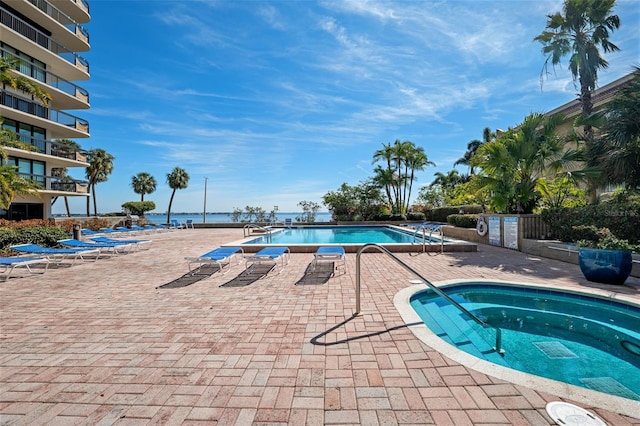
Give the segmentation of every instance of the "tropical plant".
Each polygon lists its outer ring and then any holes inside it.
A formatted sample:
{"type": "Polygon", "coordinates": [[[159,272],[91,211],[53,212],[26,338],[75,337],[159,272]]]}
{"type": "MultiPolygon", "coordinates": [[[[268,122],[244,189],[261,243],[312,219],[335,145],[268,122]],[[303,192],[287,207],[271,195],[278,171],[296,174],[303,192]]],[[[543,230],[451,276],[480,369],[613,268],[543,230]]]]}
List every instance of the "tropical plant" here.
{"type": "Polygon", "coordinates": [[[577,151],[565,148],[564,140],[557,136],[556,129],[564,117],[557,115],[547,118],[543,114],[533,113],[526,117],[521,125],[502,134],[495,140],[481,146],[471,162],[482,170],[472,178],[483,190],[490,194],[489,202],[493,211],[505,213],[531,213],[536,205],[540,195],[538,184],[539,179],[546,176],[554,177],[569,174],[563,169],[582,159],[577,151]]]}
{"type": "MultiPolygon", "coordinates": [[[[559,64],[564,56],[569,55],[569,69],[574,80],[579,82],[580,90],[579,99],[583,117],[591,114],[593,109],[592,92],[596,89],[598,78],[598,70],[608,68],[608,63],[601,54],[599,47],[606,53],[620,50],[617,46],[609,41],[610,32],[619,28],[620,24],[619,16],[610,14],[615,4],[615,0],[564,0],[563,13],[558,12],[547,17],[546,29],[533,39],[543,44],[542,53],[547,57],[541,75],[541,81],[548,68],[549,63],[554,67],[559,64]]],[[[594,148],[594,140],[591,126],[586,125],[584,129],[585,149],[587,166],[594,166],[597,160],[594,148]]],[[[588,182],[590,202],[595,202],[598,179],[589,178],[588,182]]]]}
{"type": "Polygon", "coordinates": [[[167,222],[170,223],[170,218],[172,205],[174,198],[176,190],[181,189],[185,189],[188,187],[189,177],[188,173],[183,169],[179,167],[175,167],[171,172],[167,174],[167,182],[172,191],[168,207],[167,216],[167,222]]]}
{"type": "Polygon", "coordinates": [[[155,191],[157,187],[157,182],[153,176],[146,172],[141,172],[131,178],[131,185],[133,188],[134,192],[141,195],[141,199],[140,201],[144,202],[144,195],[149,194],[155,191]]]}
{"type": "Polygon", "coordinates": [[[15,57],[0,57],[0,80],[3,85],[7,85],[15,89],[36,97],[46,106],[51,99],[50,94],[26,77],[12,73],[11,71],[19,68],[20,60],[15,57]]]}
{"type": "Polygon", "coordinates": [[[130,201],[122,204],[121,206],[124,212],[132,215],[143,216],[146,212],[154,210],[157,207],[153,201],[130,201]]]}
{"type": "Polygon", "coordinates": [[[595,151],[600,153],[598,160],[609,182],[615,184],[623,184],[629,189],[640,190],[640,67],[636,66],[634,71],[632,80],[614,96],[612,100],[608,102],[602,111],[596,114],[602,116],[604,120],[602,128],[602,136],[595,141],[595,151]]]}
{"type": "MultiPolygon", "coordinates": [[[[86,169],[86,175],[89,185],[89,189],[92,195],[94,208],[94,216],[97,216],[97,207],[96,192],[95,188],[97,184],[108,180],[108,176],[113,172],[113,162],[116,158],[103,149],[93,149],[88,152],[88,159],[89,165],[86,169]]],[[[89,207],[89,198],[87,198],[87,216],[90,216],[89,207]]]]}
{"type": "Polygon", "coordinates": [[[489,142],[496,137],[495,133],[492,133],[490,128],[486,127],[483,131],[483,140],[474,139],[467,144],[467,150],[464,155],[453,164],[454,167],[461,164],[471,167],[470,168],[469,174],[474,176],[475,172],[474,166],[471,163],[471,159],[476,153],[479,147],[485,143],[489,142]]]}
{"type": "Polygon", "coordinates": [[[417,147],[413,142],[396,140],[392,146],[391,143],[383,144],[383,148],[375,152],[373,158],[373,162],[383,161],[386,167],[378,166],[374,169],[375,176],[373,180],[380,188],[384,188],[391,211],[396,214],[402,214],[409,210],[410,202],[410,198],[414,181],[416,180],[415,172],[423,170],[427,166],[436,164],[429,161],[423,147],[417,147]]]}
{"type": "Polygon", "coordinates": [[[11,130],[2,128],[0,135],[0,209],[9,210],[11,204],[17,195],[37,194],[37,190],[41,187],[38,183],[30,179],[24,178],[18,174],[16,166],[7,164],[8,156],[2,146],[15,146],[11,143],[19,143],[15,134],[11,130]]]}
{"type": "Polygon", "coordinates": [[[300,222],[311,223],[315,222],[317,213],[320,209],[320,205],[314,202],[308,201],[300,201],[297,205],[302,208],[303,213],[300,217],[296,217],[296,221],[300,222]]]}

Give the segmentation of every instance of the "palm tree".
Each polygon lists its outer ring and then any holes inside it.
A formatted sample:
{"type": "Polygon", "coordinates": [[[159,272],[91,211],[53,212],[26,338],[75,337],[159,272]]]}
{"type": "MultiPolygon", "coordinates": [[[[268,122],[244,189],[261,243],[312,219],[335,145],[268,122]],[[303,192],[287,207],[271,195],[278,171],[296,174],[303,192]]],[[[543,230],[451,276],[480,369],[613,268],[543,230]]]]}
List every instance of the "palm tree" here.
{"type": "Polygon", "coordinates": [[[170,199],[167,214],[167,222],[170,223],[170,217],[172,204],[176,190],[181,189],[186,189],[188,185],[189,180],[189,176],[187,172],[183,169],[179,167],[175,167],[167,176],[167,182],[172,189],[172,193],[170,199]]]}
{"type": "Polygon", "coordinates": [[[631,82],[616,94],[613,99],[609,102],[601,113],[604,119],[603,135],[596,143],[596,150],[602,153],[600,160],[603,169],[610,183],[623,184],[630,189],[640,189],[640,67],[636,65],[631,82]]]}
{"type": "MultiPolygon", "coordinates": [[[[583,116],[589,116],[593,111],[592,92],[596,89],[598,78],[598,70],[608,68],[608,62],[601,56],[600,47],[606,53],[620,50],[617,46],[609,41],[610,32],[619,28],[620,24],[619,16],[610,14],[615,4],[615,0],[565,0],[563,8],[564,14],[558,13],[548,16],[546,28],[542,33],[533,39],[543,44],[542,53],[547,56],[542,72],[546,71],[549,63],[555,66],[560,63],[562,57],[570,54],[569,66],[574,82],[578,80],[580,87],[579,100],[581,104],[581,112],[583,116]]],[[[594,141],[591,126],[586,125],[584,129],[585,135],[585,152],[587,156],[587,166],[593,166],[595,161],[593,150],[594,141]]],[[[597,183],[592,178],[589,182],[590,201],[594,202],[596,198],[596,189],[597,183]]]]}
{"type": "Polygon", "coordinates": [[[410,155],[406,161],[408,167],[410,171],[409,176],[409,187],[407,195],[405,199],[405,211],[409,211],[410,199],[414,180],[416,180],[415,173],[417,171],[422,171],[425,167],[430,166],[435,166],[436,164],[428,159],[427,155],[424,151],[424,147],[414,147],[410,155]]]}
{"type": "Polygon", "coordinates": [[[563,168],[581,159],[577,151],[565,149],[565,141],[557,136],[556,129],[563,117],[558,115],[547,118],[543,114],[532,113],[515,129],[510,129],[495,140],[481,146],[471,162],[482,170],[475,178],[483,189],[491,193],[491,203],[495,211],[509,213],[532,213],[540,196],[538,185],[539,179],[546,176],[555,177],[567,174],[563,168]]]}
{"type": "MultiPolygon", "coordinates": [[[[93,149],[88,152],[89,164],[86,170],[86,176],[89,183],[89,187],[92,194],[94,207],[94,215],[97,216],[97,206],[95,186],[100,182],[104,182],[108,180],[108,175],[112,173],[113,169],[113,161],[116,159],[110,154],[102,149],[93,149]]],[[[89,198],[87,198],[87,216],[90,216],[89,207],[89,198]]]]}
{"type": "Polygon", "coordinates": [[[17,90],[20,90],[39,99],[46,107],[52,96],[36,84],[35,84],[29,79],[23,76],[17,76],[10,71],[13,70],[18,69],[20,61],[17,57],[0,57],[0,80],[2,84],[10,86],[17,90]]]}
{"type": "MultiPolygon", "coordinates": [[[[8,157],[5,151],[0,144],[0,209],[9,210],[11,204],[17,195],[37,194],[37,190],[41,188],[38,183],[30,179],[26,179],[20,176],[17,171],[18,167],[7,164],[8,157]]],[[[14,132],[8,129],[0,128],[0,141],[2,144],[6,143],[9,145],[13,143],[19,142],[14,132]]]]}
{"type": "Polygon", "coordinates": [[[398,198],[397,173],[398,172],[394,166],[393,160],[394,158],[394,149],[390,143],[383,144],[383,148],[375,152],[373,158],[373,163],[380,161],[384,161],[386,164],[386,169],[379,166],[375,169],[376,176],[375,181],[384,186],[388,199],[391,211],[394,213],[398,211],[399,207],[396,203],[398,198]]]}
{"type": "Polygon", "coordinates": [[[132,180],[131,184],[134,190],[134,192],[141,195],[141,200],[143,203],[145,194],[149,194],[155,191],[157,186],[157,183],[154,177],[148,173],[144,172],[141,172],[136,175],[132,177],[132,180]]]}
{"type": "Polygon", "coordinates": [[[465,165],[470,167],[470,175],[474,175],[475,173],[474,167],[471,163],[471,159],[476,153],[478,149],[482,144],[490,142],[493,139],[495,139],[495,133],[492,133],[490,128],[486,127],[483,131],[483,140],[474,139],[467,144],[467,150],[464,155],[453,164],[454,167],[460,164],[465,165]]]}

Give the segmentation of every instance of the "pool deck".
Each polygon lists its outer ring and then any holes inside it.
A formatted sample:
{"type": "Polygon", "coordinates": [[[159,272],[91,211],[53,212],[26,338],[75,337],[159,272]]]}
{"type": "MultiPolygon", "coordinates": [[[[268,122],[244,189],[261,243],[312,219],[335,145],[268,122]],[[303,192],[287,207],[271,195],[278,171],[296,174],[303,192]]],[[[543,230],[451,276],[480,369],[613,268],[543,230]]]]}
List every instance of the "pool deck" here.
{"type": "MultiPolygon", "coordinates": [[[[399,291],[412,286],[413,277],[384,254],[374,252],[362,254],[362,316],[355,316],[355,253],[347,253],[347,272],[320,284],[305,272],[314,255],[294,252],[285,270],[242,287],[220,287],[244,271],[243,265],[234,265],[227,275],[216,273],[185,287],[157,289],[189,272],[184,256],[196,256],[243,237],[242,228],[176,230],[143,236],[154,240],[149,249],[95,261],[53,266],[43,275],[29,275],[21,269],[0,285],[0,425],[192,425],[329,424],[542,425],[555,424],[545,411],[547,402],[565,400],[590,410],[610,425],[640,425],[640,403],[629,400],[625,415],[583,401],[582,394],[553,395],[550,388],[536,388],[510,382],[504,377],[474,370],[426,345],[410,330],[393,301],[399,291]],[[304,277],[311,277],[301,285],[294,285],[304,277]]],[[[491,280],[544,284],[554,288],[612,294],[640,302],[640,278],[629,278],[625,286],[608,286],[587,282],[576,265],[479,244],[477,252],[395,254],[435,284],[453,280],[491,280]]]]}

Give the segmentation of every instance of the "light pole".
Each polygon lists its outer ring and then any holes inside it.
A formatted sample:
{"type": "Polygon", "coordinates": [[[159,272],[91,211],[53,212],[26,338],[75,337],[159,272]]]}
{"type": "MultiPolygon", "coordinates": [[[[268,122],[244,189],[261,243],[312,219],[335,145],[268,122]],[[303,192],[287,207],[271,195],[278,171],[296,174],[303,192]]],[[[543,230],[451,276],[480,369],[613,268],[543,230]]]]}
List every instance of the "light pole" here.
{"type": "Polygon", "coordinates": [[[207,197],[207,182],[208,178],[206,177],[205,176],[204,197],[204,202],[203,219],[203,223],[206,223],[206,215],[207,197]]]}

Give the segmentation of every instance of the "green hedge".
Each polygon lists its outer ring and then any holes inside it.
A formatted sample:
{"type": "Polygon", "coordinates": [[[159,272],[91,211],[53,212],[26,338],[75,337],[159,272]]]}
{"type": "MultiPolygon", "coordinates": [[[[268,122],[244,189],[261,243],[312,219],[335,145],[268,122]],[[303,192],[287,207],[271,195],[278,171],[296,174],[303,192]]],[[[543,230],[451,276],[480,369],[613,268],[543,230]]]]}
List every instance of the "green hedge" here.
{"type": "Polygon", "coordinates": [[[10,252],[10,245],[33,243],[47,247],[53,247],[58,246],[57,241],[63,239],[70,238],[70,234],[61,227],[54,227],[39,226],[35,227],[16,229],[0,228],[0,252],[5,254],[10,252]]]}
{"type": "Polygon", "coordinates": [[[455,214],[480,214],[483,210],[482,206],[478,205],[462,205],[460,206],[454,206],[440,207],[429,210],[425,212],[426,218],[428,221],[443,222],[447,222],[447,216],[455,214]]]}
{"type": "Polygon", "coordinates": [[[479,214],[452,214],[447,217],[447,223],[454,226],[464,228],[469,228],[471,229],[476,228],[479,214]]]}
{"type": "Polygon", "coordinates": [[[562,241],[573,242],[578,241],[583,235],[573,227],[588,226],[593,226],[597,228],[608,228],[612,234],[619,238],[628,240],[632,244],[640,244],[640,201],[634,200],[621,202],[609,202],[572,208],[561,208],[547,209],[541,213],[542,219],[549,227],[554,237],[562,241]]]}

